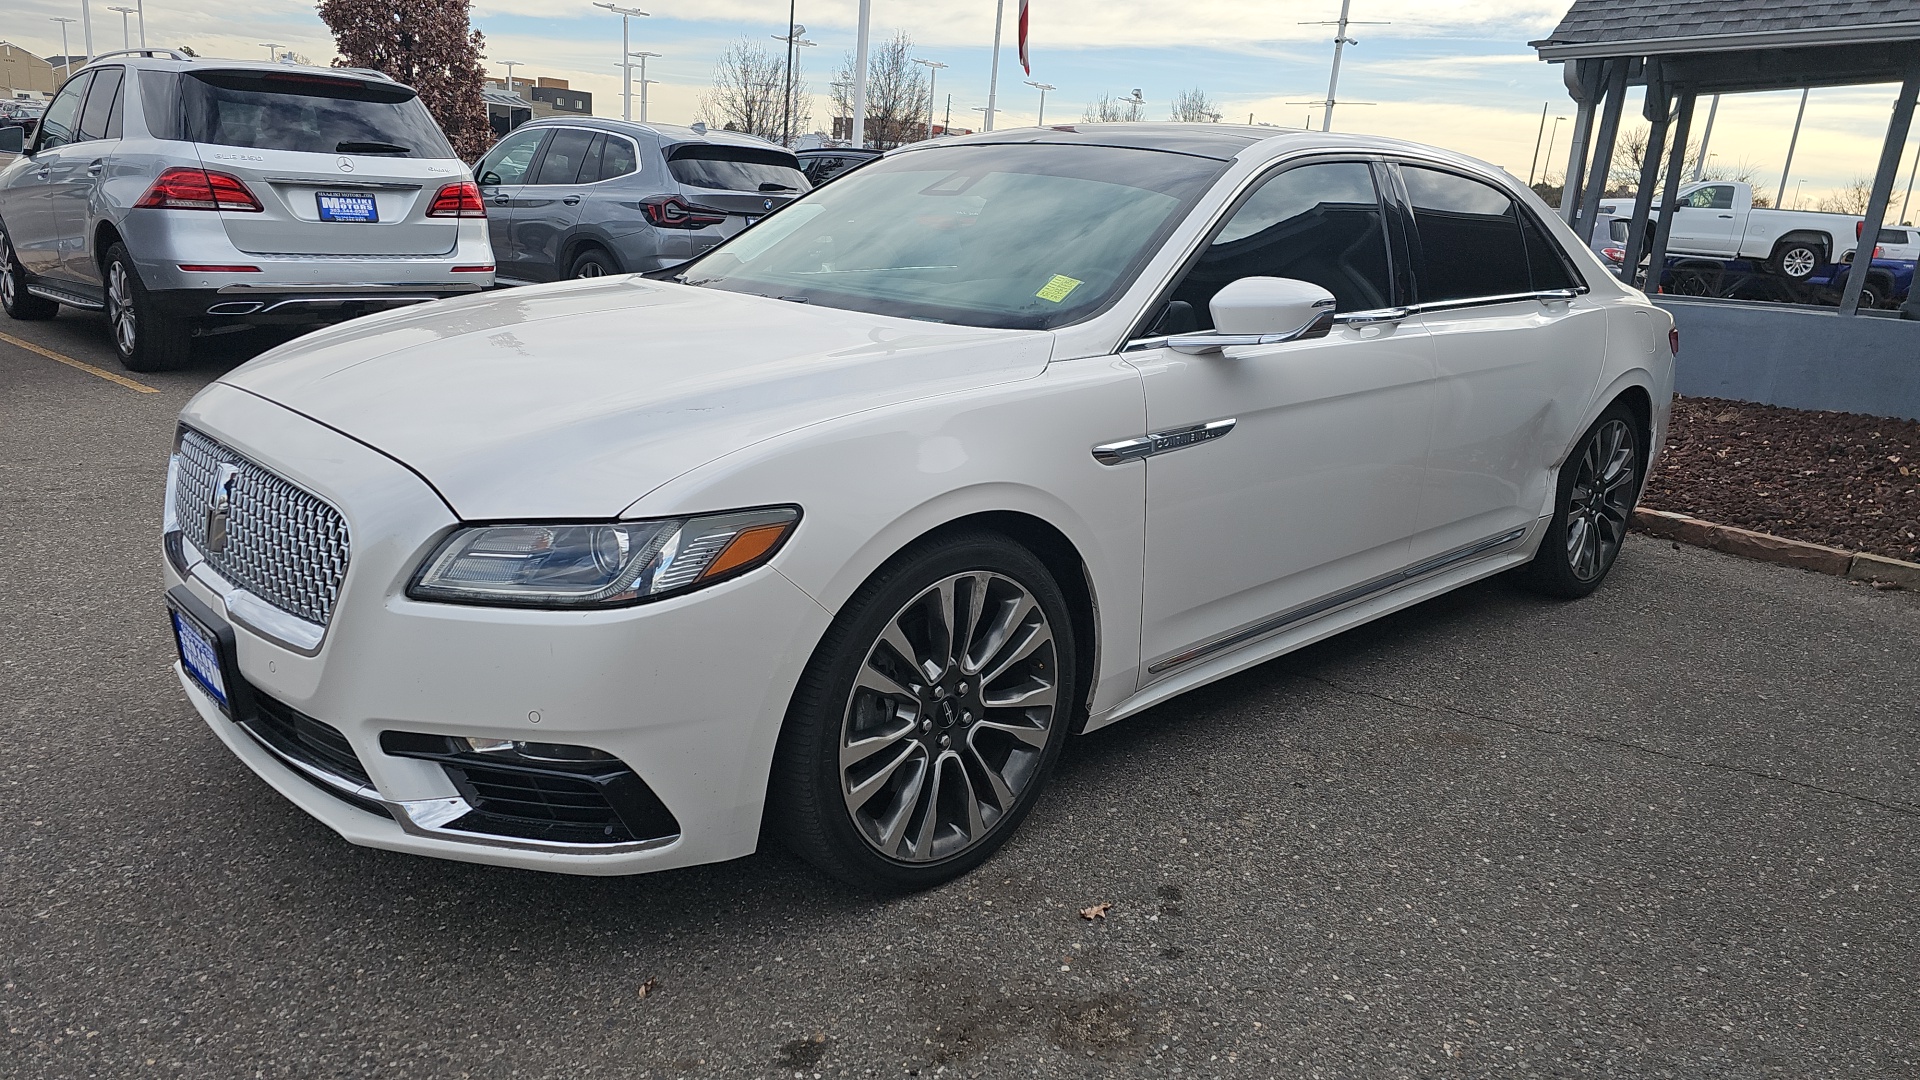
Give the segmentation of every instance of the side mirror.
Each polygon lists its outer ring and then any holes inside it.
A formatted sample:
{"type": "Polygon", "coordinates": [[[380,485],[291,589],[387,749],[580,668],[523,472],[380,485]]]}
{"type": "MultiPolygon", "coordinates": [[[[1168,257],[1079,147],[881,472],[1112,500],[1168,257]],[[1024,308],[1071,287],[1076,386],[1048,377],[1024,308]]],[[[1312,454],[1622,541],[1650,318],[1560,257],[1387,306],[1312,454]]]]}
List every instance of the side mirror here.
{"type": "Polygon", "coordinates": [[[487,186],[498,186],[502,181],[498,173],[490,170],[481,175],[478,181],[480,185],[487,186]]]}
{"type": "Polygon", "coordinates": [[[11,126],[0,129],[0,153],[19,154],[24,151],[26,129],[18,126],[11,126]]]}
{"type": "Polygon", "coordinates": [[[1167,340],[1170,348],[1187,353],[1201,353],[1236,345],[1267,345],[1327,336],[1333,325],[1336,298],[1323,287],[1295,279],[1253,276],[1239,279],[1224,286],[1213,298],[1209,306],[1216,329],[1212,332],[1173,336],[1167,340]]]}

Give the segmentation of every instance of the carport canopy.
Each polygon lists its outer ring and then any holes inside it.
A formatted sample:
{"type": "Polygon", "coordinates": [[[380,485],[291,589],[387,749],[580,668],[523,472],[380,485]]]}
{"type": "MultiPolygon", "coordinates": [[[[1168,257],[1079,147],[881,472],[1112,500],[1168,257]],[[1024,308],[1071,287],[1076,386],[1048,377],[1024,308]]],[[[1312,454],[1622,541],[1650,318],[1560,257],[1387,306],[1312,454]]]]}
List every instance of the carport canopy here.
{"type": "MultiPolygon", "coordinates": [[[[1920,90],[1920,0],[1576,0],[1549,38],[1531,43],[1543,61],[1564,64],[1564,80],[1578,107],[1560,212],[1584,239],[1591,240],[1629,86],[1644,86],[1643,113],[1650,126],[1621,273],[1631,283],[1644,249],[1650,258],[1646,291],[1657,292],[1672,215],[1662,214],[1648,250],[1643,240],[1663,154],[1667,159],[1661,206],[1676,206],[1695,102],[1700,96],[1791,89],[1885,83],[1900,84],[1873,183],[1862,237],[1879,235],[1920,90]]],[[[1839,313],[1855,314],[1875,245],[1857,243],[1839,313]]]]}

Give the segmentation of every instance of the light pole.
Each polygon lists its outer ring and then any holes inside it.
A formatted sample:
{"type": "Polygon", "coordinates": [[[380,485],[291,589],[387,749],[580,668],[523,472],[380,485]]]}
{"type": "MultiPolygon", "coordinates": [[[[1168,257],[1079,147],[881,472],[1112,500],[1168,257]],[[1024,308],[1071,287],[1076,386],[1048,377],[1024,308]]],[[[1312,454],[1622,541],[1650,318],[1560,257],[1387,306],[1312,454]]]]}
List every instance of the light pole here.
{"type": "Polygon", "coordinates": [[[1044,126],[1044,105],[1047,92],[1058,88],[1053,85],[1028,80],[1024,84],[1040,90],[1039,110],[1036,121],[1036,126],[1044,126]]]}
{"type": "Polygon", "coordinates": [[[1146,102],[1140,88],[1134,88],[1130,98],[1121,99],[1121,101],[1129,106],[1129,122],[1137,122],[1142,118],[1144,106],[1146,102]]]}
{"type": "Polygon", "coordinates": [[[646,62],[648,58],[657,58],[663,54],[646,51],[634,51],[628,55],[640,58],[640,80],[641,90],[640,113],[640,122],[644,124],[648,121],[649,103],[648,85],[650,81],[646,73],[646,62]]]}
{"type": "Polygon", "coordinates": [[[937,83],[937,71],[950,66],[945,63],[915,58],[911,62],[928,69],[930,81],[929,85],[928,118],[926,132],[926,138],[931,141],[934,125],[933,116],[936,97],[935,90],[937,83]]]}
{"type": "Polygon", "coordinates": [[[1545,170],[1541,178],[1542,183],[1548,182],[1550,176],[1553,145],[1557,137],[1557,132],[1559,124],[1568,118],[1561,116],[1556,116],[1548,137],[1544,158],[1545,162],[1545,170]]]}
{"type": "Polygon", "coordinates": [[[1903,201],[1900,219],[1902,224],[1907,224],[1910,220],[1907,215],[1914,186],[1915,176],[1920,173],[1920,149],[1916,149],[1914,165],[1910,169],[1909,181],[1903,201]]]}
{"type": "Polygon", "coordinates": [[[635,17],[649,17],[650,13],[633,8],[620,6],[612,3],[597,2],[592,5],[622,16],[622,55],[621,64],[623,72],[623,120],[631,120],[631,62],[628,58],[630,47],[630,18],[635,17]]]}
{"type": "Polygon", "coordinates": [[[281,47],[280,43],[257,43],[267,49],[270,62],[278,62],[279,58],[279,53],[278,51],[281,47]]]}
{"type": "Polygon", "coordinates": [[[144,0],[136,0],[136,10],[138,14],[138,21],[141,32],[141,48],[144,50],[147,46],[144,23],[144,0]]]}
{"type": "Polygon", "coordinates": [[[1797,145],[1797,140],[1806,107],[1810,87],[1803,87],[1803,92],[1788,148],[1780,185],[1774,201],[1775,207],[1782,207],[1785,189],[1797,145]]]}
{"type": "Polygon", "coordinates": [[[1709,111],[1698,152],[1694,174],[1692,180],[1697,183],[1702,180],[1709,156],[1708,151],[1719,100],[1719,94],[1712,97],[1709,111]]]}
{"type": "MultiPolygon", "coordinates": [[[[1342,0],[1341,12],[1337,22],[1331,23],[1337,27],[1334,42],[1335,47],[1330,78],[1329,89],[1324,105],[1322,132],[1329,131],[1336,98],[1337,85],[1344,46],[1350,44],[1358,45],[1358,41],[1347,36],[1348,27],[1352,25],[1389,25],[1383,21],[1357,22],[1349,19],[1351,0],[1342,0]]],[[[1302,22],[1301,25],[1330,25],[1325,21],[1315,22],[1302,22]]]]}
{"type": "Polygon", "coordinates": [[[83,42],[87,60],[90,62],[94,53],[90,13],[90,0],[82,0],[82,8],[83,42]]]}
{"type": "Polygon", "coordinates": [[[514,90],[513,69],[518,66],[525,66],[522,62],[504,60],[499,62],[507,69],[506,77],[506,90],[509,95],[513,94],[514,90]]]}
{"type": "Polygon", "coordinates": [[[869,57],[871,0],[859,0],[856,42],[856,66],[854,88],[851,140],[856,148],[865,148],[865,130],[869,57]]]}
{"type": "MultiPolygon", "coordinates": [[[[790,22],[789,35],[773,35],[774,40],[783,41],[788,45],[785,75],[785,94],[783,128],[783,145],[790,146],[793,140],[792,125],[793,117],[794,53],[795,47],[814,47],[817,43],[805,39],[806,26],[790,22]]],[[[792,6],[790,2],[790,21],[792,13],[792,6]]]]}
{"type": "Polygon", "coordinates": [[[77,20],[67,17],[55,17],[50,20],[61,24],[62,46],[62,57],[65,70],[64,77],[71,78],[71,61],[68,44],[67,26],[77,20]]]}
{"type": "Polygon", "coordinates": [[[978,110],[984,113],[983,130],[989,132],[994,131],[994,117],[996,104],[998,67],[1005,0],[997,0],[988,103],[978,110]]]}
{"type": "Polygon", "coordinates": [[[1538,166],[1538,160],[1545,128],[1550,102],[1543,102],[1542,112],[1536,136],[1536,145],[1534,149],[1534,155],[1530,165],[1528,184],[1531,188],[1538,166]]]}
{"type": "Polygon", "coordinates": [[[129,18],[136,10],[135,8],[120,6],[111,6],[109,10],[121,13],[123,18],[123,49],[131,49],[131,42],[129,24],[129,18]]]}
{"type": "Polygon", "coordinates": [[[1806,180],[1803,178],[1796,182],[1794,209],[1799,209],[1802,204],[1802,193],[1806,180]]]}

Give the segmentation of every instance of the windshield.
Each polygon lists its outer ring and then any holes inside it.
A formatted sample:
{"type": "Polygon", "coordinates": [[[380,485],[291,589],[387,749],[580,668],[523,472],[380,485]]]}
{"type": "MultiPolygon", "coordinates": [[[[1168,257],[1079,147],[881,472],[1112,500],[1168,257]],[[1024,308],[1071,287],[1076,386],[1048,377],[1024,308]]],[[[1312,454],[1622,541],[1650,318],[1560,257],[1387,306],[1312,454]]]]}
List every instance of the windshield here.
{"type": "MultiPolygon", "coordinates": [[[[397,84],[296,73],[262,73],[249,70],[198,72],[177,80],[181,99],[174,117],[184,129],[180,134],[194,142],[248,148],[421,158],[450,158],[455,156],[440,130],[412,89],[397,84]]],[[[170,132],[155,131],[157,138],[179,137],[170,132]]],[[[149,109],[150,127],[155,118],[149,109]]]]}
{"type": "Polygon", "coordinates": [[[688,143],[673,147],[667,153],[669,171],[679,184],[703,188],[755,193],[764,192],[799,192],[810,187],[792,154],[779,149],[721,144],[688,143]]]}
{"type": "Polygon", "coordinates": [[[877,160],[809,194],[688,266],[679,279],[692,284],[888,315],[985,327],[1045,329],[1079,321],[1098,311],[1137,274],[1141,265],[1228,163],[1189,155],[1085,145],[1016,144],[959,146],[908,152],[877,160]]]}

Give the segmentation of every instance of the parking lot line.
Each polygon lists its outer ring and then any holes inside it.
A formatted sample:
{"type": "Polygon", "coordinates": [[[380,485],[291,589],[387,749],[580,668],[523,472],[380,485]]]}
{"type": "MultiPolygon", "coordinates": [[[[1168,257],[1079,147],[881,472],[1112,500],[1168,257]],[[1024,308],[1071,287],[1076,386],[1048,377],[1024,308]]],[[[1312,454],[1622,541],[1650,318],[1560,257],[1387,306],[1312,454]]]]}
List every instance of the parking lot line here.
{"type": "Polygon", "coordinates": [[[158,393],[158,389],[127,378],[117,374],[1,332],[0,340],[10,344],[141,393],[158,393]]]}

